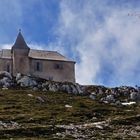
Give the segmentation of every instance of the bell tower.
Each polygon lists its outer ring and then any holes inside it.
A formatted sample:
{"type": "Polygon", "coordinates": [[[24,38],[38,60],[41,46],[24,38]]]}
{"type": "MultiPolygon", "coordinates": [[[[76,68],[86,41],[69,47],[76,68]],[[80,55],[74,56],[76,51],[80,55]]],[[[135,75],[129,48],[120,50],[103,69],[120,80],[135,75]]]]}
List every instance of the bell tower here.
{"type": "Polygon", "coordinates": [[[17,73],[25,74],[25,75],[29,74],[29,60],[28,56],[30,49],[27,45],[21,32],[21,30],[19,30],[19,32],[17,36],[16,40],[13,46],[12,47],[11,51],[12,55],[13,65],[12,64],[13,68],[12,68],[13,70],[12,72],[13,74],[15,77],[17,73]]]}

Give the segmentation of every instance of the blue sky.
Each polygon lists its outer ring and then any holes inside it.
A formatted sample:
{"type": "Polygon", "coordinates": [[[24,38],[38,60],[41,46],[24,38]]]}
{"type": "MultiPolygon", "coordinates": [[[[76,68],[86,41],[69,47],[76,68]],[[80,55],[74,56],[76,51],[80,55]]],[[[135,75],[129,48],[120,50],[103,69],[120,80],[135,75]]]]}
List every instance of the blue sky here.
{"type": "Polygon", "coordinates": [[[0,48],[10,48],[14,42],[20,27],[24,36],[27,42],[31,48],[51,50],[56,50],[70,58],[76,61],[76,78],[78,83],[85,84],[100,84],[108,86],[133,85],[140,85],[140,54],[139,56],[140,48],[140,0],[23,0],[0,0],[0,48]]]}

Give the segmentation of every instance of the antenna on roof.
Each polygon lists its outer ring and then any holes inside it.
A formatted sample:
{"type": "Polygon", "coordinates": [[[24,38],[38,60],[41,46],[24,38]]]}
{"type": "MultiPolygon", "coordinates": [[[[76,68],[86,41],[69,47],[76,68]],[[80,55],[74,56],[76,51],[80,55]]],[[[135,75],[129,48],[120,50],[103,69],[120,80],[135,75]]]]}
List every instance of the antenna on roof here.
{"type": "Polygon", "coordinates": [[[21,29],[19,29],[19,32],[21,32],[21,29]]]}

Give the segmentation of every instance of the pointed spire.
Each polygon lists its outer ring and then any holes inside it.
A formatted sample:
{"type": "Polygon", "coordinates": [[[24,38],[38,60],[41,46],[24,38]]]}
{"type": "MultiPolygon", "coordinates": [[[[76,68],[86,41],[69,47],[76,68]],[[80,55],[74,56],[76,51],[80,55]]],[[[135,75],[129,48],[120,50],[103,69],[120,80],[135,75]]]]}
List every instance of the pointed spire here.
{"type": "Polygon", "coordinates": [[[21,29],[19,29],[19,32],[15,42],[12,48],[23,49],[29,49],[29,47],[27,45],[21,32],[21,29]]]}

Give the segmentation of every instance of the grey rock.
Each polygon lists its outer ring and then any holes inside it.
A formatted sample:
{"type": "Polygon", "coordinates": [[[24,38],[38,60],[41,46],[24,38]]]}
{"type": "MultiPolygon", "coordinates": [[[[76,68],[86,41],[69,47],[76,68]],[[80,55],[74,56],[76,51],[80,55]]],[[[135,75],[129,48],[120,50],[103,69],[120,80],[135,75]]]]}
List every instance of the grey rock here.
{"type": "Polygon", "coordinates": [[[60,91],[65,92],[71,94],[75,94],[75,95],[79,94],[83,94],[83,92],[81,86],[78,84],[62,84],[60,88],[60,91]]]}
{"type": "Polygon", "coordinates": [[[64,106],[67,108],[72,108],[72,106],[67,104],[64,106]]]}
{"type": "Polygon", "coordinates": [[[37,87],[33,87],[33,91],[37,91],[39,89],[37,87]]]}
{"type": "Polygon", "coordinates": [[[44,103],[45,102],[41,97],[37,97],[36,99],[41,102],[44,103]]]}
{"type": "Polygon", "coordinates": [[[16,77],[16,81],[20,80],[22,78],[21,73],[17,73],[16,77]]]}
{"type": "Polygon", "coordinates": [[[26,94],[30,97],[33,97],[33,95],[31,94],[26,94]]]}
{"type": "Polygon", "coordinates": [[[121,102],[119,100],[115,102],[115,105],[118,106],[122,106],[121,102]]]}
{"type": "Polygon", "coordinates": [[[20,128],[20,126],[17,122],[11,121],[6,122],[0,121],[0,128],[1,130],[8,129],[16,129],[20,128]]]}
{"type": "Polygon", "coordinates": [[[36,100],[42,103],[45,103],[47,101],[45,97],[41,97],[39,96],[35,98],[38,99],[36,100]]]}
{"type": "Polygon", "coordinates": [[[7,87],[7,88],[11,86],[12,80],[7,77],[2,77],[4,78],[0,80],[0,85],[4,86],[2,87],[7,87]]]}
{"type": "Polygon", "coordinates": [[[92,94],[89,96],[89,97],[94,100],[96,99],[96,96],[92,94]]]}
{"type": "Polygon", "coordinates": [[[65,84],[63,84],[60,89],[60,91],[68,93],[71,93],[71,90],[69,85],[65,84]]]}
{"type": "Polygon", "coordinates": [[[49,84],[48,89],[50,90],[48,91],[57,92],[58,90],[57,85],[53,84],[49,84]]]}
{"type": "Polygon", "coordinates": [[[3,87],[2,90],[8,90],[8,88],[7,87],[3,87]]]}
{"type": "Polygon", "coordinates": [[[47,92],[45,91],[49,91],[45,88],[44,87],[42,91],[47,92]]]}
{"type": "Polygon", "coordinates": [[[4,77],[6,77],[12,80],[12,78],[11,74],[5,71],[0,71],[0,79],[4,77]]]}
{"type": "Polygon", "coordinates": [[[78,92],[77,88],[73,85],[71,85],[71,92],[69,93],[78,94],[78,92]]]}
{"type": "Polygon", "coordinates": [[[101,94],[102,96],[103,92],[102,89],[99,89],[98,94],[101,94]]]}
{"type": "Polygon", "coordinates": [[[140,101],[140,93],[138,92],[132,92],[130,95],[130,99],[134,101],[138,101],[136,102],[140,101]]]}
{"type": "Polygon", "coordinates": [[[116,101],[115,100],[115,99],[113,95],[107,95],[106,97],[106,101],[111,102],[111,103],[116,101]]]}
{"type": "Polygon", "coordinates": [[[103,98],[102,97],[100,101],[106,103],[115,103],[115,99],[113,95],[107,95],[107,96],[103,98]]]}
{"type": "Polygon", "coordinates": [[[79,84],[75,84],[76,88],[78,92],[78,94],[83,94],[83,92],[79,84]]]}
{"type": "Polygon", "coordinates": [[[38,89],[41,89],[42,87],[41,83],[40,85],[39,83],[37,86],[38,89]]]}
{"type": "Polygon", "coordinates": [[[21,87],[32,87],[37,85],[37,82],[29,77],[27,76],[22,77],[19,81],[18,79],[17,83],[20,84],[21,87]]]}

